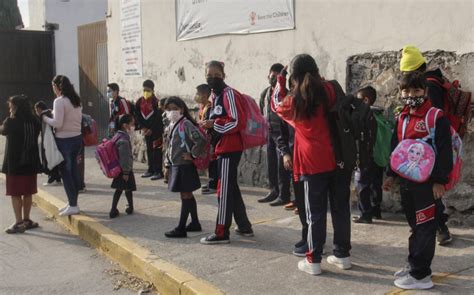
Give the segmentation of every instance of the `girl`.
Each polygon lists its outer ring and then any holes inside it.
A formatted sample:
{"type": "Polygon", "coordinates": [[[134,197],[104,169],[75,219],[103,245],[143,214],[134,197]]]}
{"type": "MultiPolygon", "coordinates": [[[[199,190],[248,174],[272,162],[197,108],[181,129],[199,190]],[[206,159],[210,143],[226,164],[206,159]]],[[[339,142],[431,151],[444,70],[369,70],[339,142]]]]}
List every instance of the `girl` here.
{"type": "Polygon", "coordinates": [[[187,237],[187,232],[194,232],[201,231],[201,227],[198,217],[196,201],[192,193],[201,187],[198,172],[192,161],[197,156],[203,153],[205,147],[206,141],[196,126],[197,124],[191,116],[186,105],[183,100],[177,97],[169,97],[166,101],[165,105],[167,116],[170,121],[170,130],[169,143],[166,154],[165,173],[165,179],[169,179],[168,188],[171,192],[180,192],[182,204],[181,205],[181,213],[178,226],[174,229],[165,233],[165,236],[169,238],[182,238],[187,237]],[[191,223],[186,226],[189,213],[191,216],[191,223]]]}
{"type": "MultiPolygon", "coordinates": [[[[449,120],[442,113],[438,114],[435,126],[434,142],[430,143],[435,147],[436,155],[435,164],[429,180],[424,183],[416,183],[403,178],[400,179],[400,187],[401,201],[408,223],[412,230],[409,239],[409,254],[408,259],[409,265],[395,273],[396,279],[394,283],[397,287],[404,289],[427,289],[433,287],[433,283],[431,279],[431,263],[435,252],[436,234],[438,223],[436,211],[441,209],[435,204],[436,200],[441,198],[445,193],[444,184],[448,183],[448,177],[453,165],[452,147],[449,120]]],[[[392,152],[402,139],[421,139],[429,135],[427,129],[433,126],[426,126],[425,116],[432,107],[432,101],[426,98],[425,78],[422,73],[412,72],[403,75],[400,82],[401,99],[405,105],[398,119],[392,138],[392,152]]],[[[390,190],[397,174],[390,168],[387,173],[388,177],[384,183],[383,190],[390,190]]]]}
{"type": "Polygon", "coordinates": [[[115,136],[116,141],[115,145],[118,151],[119,160],[122,171],[120,175],[114,179],[111,185],[112,188],[116,189],[113,198],[112,207],[109,216],[110,218],[114,218],[118,216],[119,212],[117,208],[118,203],[123,191],[124,191],[128,202],[128,206],[126,210],[127,215],[133,214],[134,209],[133,202],[133,191],[136,191],[136,184],[133,169],[133,157],[131,141],[131,135],[135,129],[135,122],[133,116],[129,114],[124,114],[117,117],[115,124],[117,132],[115,136]]]}
{"type": "Polygon", "coordinates": [[[218,169],[219,173],[218,188],[218,208],[217,221],[215,233],[207,237],[201,239],[201,244],[216,244],[229,243],[229,231],[232,221],[232,216],[234,213],[234,218],[237,224],[236,232],[237,234],[249,237],[253,236],[252,226],[247,216],[246,210],[237,181],[238,173],[237,169],[242,155],[243,147],[240,131],[245,127],[245,122],[242,120],[244,111],[241,105],[241,94],[236,90],[226,85],[224,81],[225,77],[224,66],[223,62],[211,61],[206,66],[206,75],[207,83],[212,90],[211,101],[212,99],[212,108],[209,120],[203,121],[202,126],[207,129],[214,129],[218,135],[212,137],[217,141],[215,148],[215,152],[218,158],[218,169]]]}
{"type": "Polygon", "coordinates": [[[299,54],[291,61],[290,91],[288,95],[285,90],[286,78],[286,66],[278,77],[278,81],[272,100],[272,108],[279,116],[295,129],[293,169],[296,180],[304,181],[305,203],[308,227],[308,251],[305,259],[298,263],[298,269],[313,275],[321,274],[320,264],[322,251],[326,240],[326,219],[328,196],[330,202],[332,219],[334,231],[334,254],[328,257],[327,262],[343,269],[351,268],[351,263],[349,259],[350,241],[350,205],[349,201],[350,193],[351,172],[349,169],[343,170],[337,170],[334,150],[328,120],[328,110],[336,103],[336,96],[334,92],[340,95],[345,95],[337,81],[326,82],[322,79],[315,61],[309,54],[299,54]]]}
{"type": "Polygon", "coordinates": [[[30,104],[27,97],[23,96],[13,96],[8,100],[8,104],[10,115],[0,126],[0,133],[6,137],[5,152],[2,171],[6,176],[6,195],[11,196],[16,222],[5,230],[7,234],[23,233],[26,229],[30,229],[38,227],[38,223],[34,222],[30,219],[30,214],[32,203],[32,195],[37,193],[37,174],[40,170],[40,164],[38,144],[38,139],[41,128],[41,124],[34,115],[30,104]]]}
{"type": "Polygon", "coordinates": [[[77,162],[77,158],[82,147],[81,122],[82,124],[82,111],[81,100],[70,81],[66,76],[58,75],[52,80],[53,91],[57,97],[54,101],[52,113],[54,117],[43,116],[42,121],[55,128],[56,142],[59,150],[63,156],[64,160],[60,167],[60,170],[68,200],[68,204],[59,210],[59,216],[65,216],[79,214],[80,210],[77,203],[78,195],[80,187],[79,180],[79,172],[77,162]]]}

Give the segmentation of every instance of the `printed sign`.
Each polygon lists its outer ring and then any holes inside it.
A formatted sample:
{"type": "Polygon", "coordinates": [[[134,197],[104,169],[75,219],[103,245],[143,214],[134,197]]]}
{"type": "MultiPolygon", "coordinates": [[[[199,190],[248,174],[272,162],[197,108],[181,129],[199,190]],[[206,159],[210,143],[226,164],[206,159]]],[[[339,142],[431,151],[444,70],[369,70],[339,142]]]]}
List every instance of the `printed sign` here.
{"type": "Polygon", "coordinates": [[[121,45],[124,75],[129,76],[138,77],[142,76],[142,51],[141,28],[141,11],[140,0],[121,0],[120,12],[121,34],[121,45]]]}

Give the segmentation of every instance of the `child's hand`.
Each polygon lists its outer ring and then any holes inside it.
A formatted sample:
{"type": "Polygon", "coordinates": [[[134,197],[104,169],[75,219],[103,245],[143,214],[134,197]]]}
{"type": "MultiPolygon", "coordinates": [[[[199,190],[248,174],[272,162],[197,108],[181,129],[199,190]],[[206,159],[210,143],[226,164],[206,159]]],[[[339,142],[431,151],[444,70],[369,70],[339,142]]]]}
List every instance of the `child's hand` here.
{"type": "Polygon", "coordinates": [[[441,199],[444,195],[446,191],[444,187],[444,185],[435,183],[433,186],[433,194],[435,199],[441,199]]]}
{"type": "Polygon", "coordinates": [[[128,176],[130,175],[123,175],[123,180],[126,182],[128,182],[130,177],[128,176]]]}
{"type": "Polygon", "coordinates": [[[293,166],[292,159],[290,154],[286,154],[283,156],[283,160],[284,168],[289,171],[292,170],[293,166]]]}
{"type": "Polygon", "coordinates": [[[206,120],[204,121],[203,122],[203,123],[202,127],[206,129],[212,129],[214,125],[214,120],[206,120]]]}
{"type": "Polygon", "coordinates": [[[184,161],[185,160],[192,161],[193,159],[191,155],[191,153],[184,153],[182,157],[184,161]]]}
{"type": "Polygon", "coordinates": [[[394,177],[387,177],[385,181],[384,182],[382,187],[384,191],[390,191],[393,185],[394,179],[394,177]]]}

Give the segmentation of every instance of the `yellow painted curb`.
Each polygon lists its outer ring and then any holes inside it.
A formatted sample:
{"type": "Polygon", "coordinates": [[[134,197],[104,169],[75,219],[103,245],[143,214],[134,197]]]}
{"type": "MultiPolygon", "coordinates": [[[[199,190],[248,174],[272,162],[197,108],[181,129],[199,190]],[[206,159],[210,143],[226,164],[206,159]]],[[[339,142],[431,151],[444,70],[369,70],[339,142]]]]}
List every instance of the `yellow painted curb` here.
{"type": "Polygon", "coordinates": [[[58,209],[64,206],[64,202],[58,199],[44,190],[38,189],[38,194],[34,196],[34,201],[39,208],[51,215],[61,224],[87,242],[92,246],[98,249],[112,260],[120,264],[121,267],[141,278],[154,284],[158,292],[165,294],[184,294],[188,295],[195,294],[211,295],[224,293],[209,283],[196,277],[189,273],[151,253],[148,249],[142,247],[108,228],[93,218],[83,215],[75,215],[67,217],[62,217],[58,216],[58,209]]]}

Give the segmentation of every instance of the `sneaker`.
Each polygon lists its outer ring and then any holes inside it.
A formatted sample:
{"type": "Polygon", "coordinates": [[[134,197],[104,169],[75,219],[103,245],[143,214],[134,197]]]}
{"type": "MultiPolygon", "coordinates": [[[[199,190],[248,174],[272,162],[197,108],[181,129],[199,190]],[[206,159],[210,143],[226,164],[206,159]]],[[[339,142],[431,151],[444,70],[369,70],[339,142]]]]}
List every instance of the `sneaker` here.
{"type": "Polygon", "coordinates": [[[441,245],[445,245],[449,244],[452,240],[452,237],[447,226],[442,226],[444,227],[440,227],[437,232],[437,236],[438,244],[441,245]]]}
{"type": "Polygon", "coordinates": [[[309,244],[305,243],[297,248],[296,245],[292,253],[296,256],[299,257],[305,257],[307,252],[308,252],[308,245],[309,244]]]}
{"type": "Polygon", "coordinates": [[[247,237],[254,237],[254,233],[252,229],[251,228],[249,229],[241,229],[237,227],[235,229],[235,233],[242,236],[247,237]]]}
{"type": "Polygon", "coordinates": [[[164,177],[162,173],[156,173],[155,175],[154,173],[150,179],[152,180],[156,180],[163,179],[164,177]]]}
{"type": "Polygon", "coordinates": [[[192,222],[187,225],[185,230],[187,231],[185,232],[201,232],[202,230],[201,224],[199,223],[192,223],[192,222]]]}
{"type": "Polygon", "coordinates": [[[354,216],[352,219],[352,220],[354,223],[365,224],[372,224],[372,219],[367,217],[359,216],[354,216]]]}
{"type": "Polygon", "coordinates": [[[80,210],[78,206],[68,206],[67,208],[59,213],[59,216],[65,216],[76,215],[80,213],[80,210]]]}
{"type": "Polygon", "coordinates": [[[299,270],[307,273],[313,275],[317,275],[321,274],[321,267],[320,263],[312,263],[308,262],[306,258],[305,259],[298,262],[298,268],[299,270]]]}
{"type": "Polygon", "coordinates": [[[185,230],[184,231],[177,228],[174,229],[165,233],[165,236],[168,238],[186,238],[187,236],[187,234],[185,230]]]}
{"type": "Polygon", "coordinates": [[[399,278],[394,281],[395,286],[402,289],[409,290],[414,290],[429,289],[433,287],[434,285],[431,279],[430,275],[425,277],[425,278],[418,280],[413,277],[409,274],[405,276],[400,278],[399,278]]]}
{"type": "Polygon", "coordinates": [[[62,185],[62,182],[58,181],[51,181],[53,182],[49,182],[43,183],[43,186],[58,186],[62,185]]]}
{"type": "Polygon", "coordinates": [[[295,244],[294,247],[297,248],[301,247],[302,246],[308,242],[305,240],[301,240],[295,244]]]}
{"type": "Polygon", "coordinates": [[[82,194],[87,192],[87,190],[85,187],[79,190],[78,189],[78,193],[82,194]]]}
{"type": "Polygon", "coordinates": [[[399,278],[403,277],[407,275],[409,275],[409,274],[411,270],[411,268],[409,264],[406,264],[405,266],[396,272],[394,274],[395,277],[399,278]]]}
{"type": "Polygon", "coordinates": [[[226,244],[230,243],[230,241],[229,237],[224,237],[226,236],[220,237],[214,234],[212,234],[208,236],[201,239],[200,242],[202,244],[208,245],[217,244],[226,244]]]}
{"type": "Polygon", "coordinates": [[[111,209],[110,214],[109,212],[109,217],[112,219],[117,217],[119,216],[119,212],[118,209],[114,208],[116,209],[111,209]]]}
{"type": "Polygon", "coordinates": [[[69,204],[66,204],[64,207],[60,208],[59,208],[58,212],[60,213],[65,210],[69,207],[69,204]]]}
{"type": "Polygon", "coordinates": [[[217,193],[217,190],[215,189],[209,188],[205,190],[203,188],[202,193],[204,195],[208,195],[217,193]]]}
{"type": "Polygon", "coordinates": [[[327,261],[328,263],[336,266],[341,269],[346,270],[351,268],[352,266],[349,257],[339,258],[333,255],[329,255],[331,256],[328,256],[327,261]]]}
{"type": "Polygon", "coordinates": [[[201,189],[204,189],[202,190],[207,189],[209,188],[208,184],[204,184],[206,185],[202,185],[201,189]]]}
{"type": "Polygon", "coordinates": [[[149,172],[144,173],[141,177],[144,178],[148,178],[153,176],[153,173],[149,172]]]}

